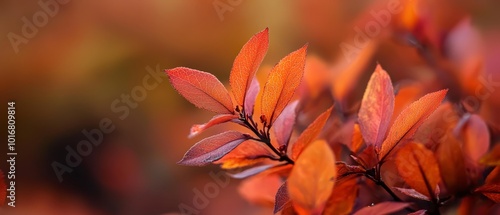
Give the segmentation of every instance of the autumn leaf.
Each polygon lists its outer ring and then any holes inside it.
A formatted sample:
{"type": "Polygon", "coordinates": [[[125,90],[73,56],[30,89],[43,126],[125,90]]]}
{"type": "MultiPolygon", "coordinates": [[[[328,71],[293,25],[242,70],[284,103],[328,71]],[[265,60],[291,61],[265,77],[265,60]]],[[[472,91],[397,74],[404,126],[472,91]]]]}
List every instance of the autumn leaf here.
{"type": "Polygon", "coordinates": [[[500,166],[497,166],[489,173],[485,181],[485,184],[500,184],[500,166]]]}
{"type": "Polygon", "coordinates": [[[289,195],[294,204],[294,208],[299,212],[307,212],[304,214],[317,214],[322,210],[332,191],[334,184],[333,180],[336,176],[335,161],[334,156],[328,144],[322,140],[317,140],[308,146],[300,156],[296,162],[288,179],[287,183],[289,195]]]}
{"type": "Polygon", "coordinates": [[[308,144],[318,137],[330,115],[332,110],[333,110],[333,106],[321,114],[303,131],[295,142],[292,146],[292,159],[297,159],[300,154],[308,144]]]}
{"type": "Polygon", "coordinates": [[[286,205],[286,204],[290,202],[290,198],[288,194],[287,184],[285,181],[279,188],[275,196],[274,214],[275,214],[280,211],[283,210],[286,205]]]}
{"type": "Polygon", "coordinates": [[[229,131],[204,139],[197,143],[187,151],[183,158],[177,163],[179,164],[191,166],[201,166],[206,165],[218,160],[235,148],[240,144],[249,138],[249,136],[236,131],[229,131]]]}
{"type": "Polygon", "coordinates": [[[259,163],[270,158],[279,159],[268,147],[261,143],[253,140],[247,140],[240,144],[234,149],[223,157],[214,163],[219,164],[223,164],[220,166],[224,169],[232,169],[245,167],[259,163]]]}
{"type": "Polygon", "coordinates": [[[254,112],[254,108],[257,97],[260,90],[260,85],[258,80],[254,77],[246,94],[244,104],[244,108],[245,112],[248,116],[252,116],[254,112]]]}
{"type": "Polygon", "coordinates": [[[361,209],[357,211],[354,215],[370,215],[389,214],[394,213],[398,211],[402,210],[410,205],[409,203],[397,202],[383,202],[377,204],[373,206],[368,206],[361,209]]]}
{"type": "Polygon", "coordinates": [[[369,81],[361,103],[361,106],[358,115],[359,126],[364,139],[367,145],[374,145],[379,148],[386,135],[394,108],[394,92],[391,80],[388,74],[378,65],[375,71],[372,75],[369,81]]]}
{"type": "Polygon", "coordinates": [[[300,83],[304,72],[306,52],[307,50],[307,44],[300,49],[291,53],[284,58],[273,68],[268,77],[262,93],[261,112],[268,126],[271,126],[292,98],[296,89],[300,83]]]}
{"type": "Polygon", "coordinates": [[[394,189],[395,189],[404,194],[411,197],[422,200],[426,201],[430,201],[430,198],[421,193],[420,193],[414,189],[410,189],[404,188],[395,187],[394,189]]]}
{"type": "Polygon", "coordinates": [[[395,162],[400,175],[407,184],[418,192],[423,194],[431,199],[435,199],[435,190],[441,180],[439,167],[433,152],[427,149],[424,145],[415,143],[409,143],[405,145],[398,151],[395,162]]]}
{"type": "Polygon", "coordinates": [[[327,214],[344,215],[351,214],[351,213],[356,202],[356,199],[358,195],[358,185],[356,179],[349,180],[344,180],[339,183],[335,184],[331,195],[327,201],[323,214],[327,214]]]}
{"type": "Polygon", "coordinates": [[[257,175],[242,181],[238,188],[239,194],[248,201],[255,204],[266,206],[270,207],[274,205],[275,198],[275,194],[280,187],[282,183],[280,177],[276,175],[257,175]]]}
{"type": "Polygon", "coordinates": [[[357,124],[357,123],[353,125],[353,131],[352,138],[350,146],[350,150],[354,153],[358,153],[361,148],[362,148],[363,144],[364,143],[363,138],[359,124],[357,124]]]}
{"type": "Polygon", "coordinates": [[[496,203],[500,203],[500,184],[486,184],[476,189],[475,192],[478,192],[484,195],[496,203]]]}
{"type": "Polygon", "coordinates": [[[252,167],[241,172],[234,174],[228,174],[232,177],[237,179],[241,179],[253,176],[271,168],[278,166],[280,164],[266,164],[268,165],[263,165],[252,167]]]}
{"type": "Polygon", "coordinates": [[[486,124],[483,119],[481,119],[477,114],[472,114],[465,125],[463,129],[464,139],[464,143],[463,147],[465,155],[475,163],[479,162],[480,158],[487,153],[490,145],[490,135],[488,130],[488,126],[486,124]]]}
{"type": "Polygon", "coordinates": [[[273,127],[277,142],[280,146],[287,146],[295,124],[296,118],[297,112],[296,114],[296,109],[299,102],[297,99],[296,101],[292,102],[285,108],[280,116],[276,119],[275,124],[273,127]]]}
{"type": "Polygon", "coordinates": [[[344,178],[352,175],[353,176],[361,174],[363,174],[367,171],[365,169],[359,166],[355,165],[351,165],[347,164],[344,162],[338,161],[340,162],[336,162],[337,175],[336,181],[338,181],[344,179],[344,178]]]}
{"type": "Polygon", "coordinates": [[[255,74],[267,52],[269,45],[269,32],[268,28],[267,28],[253,36],[242,48],[237,56],[234,61],[229,80],[233,95],[236,101],[239,106],[247,108],[245,105],[248,94],[247,92],[250,87],[255,74]]]}
{"type": "Polygon", "coordinates": [[[413,103],[400,113],[394,122],[390,129],[386,139],[382,144],[379,154],[380,161],[384,161],[386,157],[396,146],[399,142],[406,138],[411,138],[415,133],[422,123],[438,108],[445,96],[448,90],[441,90],[436,92],[427,94],[418,100],[413,103]]]}
{"type": "Polygon", "coordinates": [[[185,98],[190,102],[199,108],[201,108],[221,114],[232,114],[234,109],[230,95],[222,83],[214,76],[212,74],[184,67],[178,67],[170,70],[165,70],[173,87],[185,98]]]}
{"type": "Polygon", "coordinates": [[[220,124],[225,123],[238,118],[239,117],[233,114],[220,114],[215,116],[205,124],[201,124],[193,125],[190,130],[189,138],[192,138],[196,136],[207,129],[213,126],[220,124]]]}
{"type": "Polygon", "coordinates": [[[460,141],[451,134],[449,129],[448,132],[439,143],[438,147],[435,153],[443,181],[447,188],[450,193],[454,193],[462,191],[468,187],[465,163],[464,156],[462,150],[460,141]]]}

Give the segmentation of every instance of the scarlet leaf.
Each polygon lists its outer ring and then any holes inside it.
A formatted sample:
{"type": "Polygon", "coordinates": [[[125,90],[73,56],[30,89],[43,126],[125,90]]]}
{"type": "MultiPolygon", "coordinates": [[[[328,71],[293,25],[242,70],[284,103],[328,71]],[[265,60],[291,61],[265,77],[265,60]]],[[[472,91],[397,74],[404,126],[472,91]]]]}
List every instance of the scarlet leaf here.
{"type": "Polygon", "coordinates": [[[500,184],[500,166],[497,166],[489,173],[485,181],[486,184],[491,184],[495,183],[496,184],[500,184]]]}
{"type": "Polygon", "coordinates": [[[260,90],[260,86],[259,81],[255,78],[253,78],[253,79],[246,94],[244,104],[244,109],[246,114],[251,116],[252,115],[253,115],[255,103],[258,94],[260,90]]]}
{"type": "Polygon", "coordinates": [[[322,140],[317,140],[307,147],[297,160],[288,179],[287,185],[290,197],[292,199],[295,209],[301,211],[307,211],[311,213],[318,213],[323,209],[324,205],[331,193],[334,183],[332,179],[334,179],[336,175],[335,162],[334,156],[328,144],[322,140]]]}
{"type": "Polygon", "coordinates": [[[343,162],[338,162],[336,163],[337,175],[336,181],[338,181],[348,176],[353,175],[362,174],[366,172],[366,170],[359,166],[354,165],[350,165],[343,162]]]}
{"type": "Polygon", "coordinates": [[[252,140],[247,140],[242,143],[215,163],[221,163],[222,165],[221,167],[225,169],[231,169],[244,167],[256,164],[260,162],[269,158],[277,158],[268,147],[259,142],[256,142],[252,140]]]}
{"type": "Polygon", "coordinates": [[[396,119],[390,129],[386,139],[382,144],[379,154],[380,160],[383,161],[388,154],[394,149],[399,142],[406,138],[411,138],[415,133],[420,126],[439,106],[444,98],[446,94],[447,90],[442,90],[433,93],[429,93],[413,103],[404,110],[401,113],[396,119]]]}
{"type": "Polygon", "coordinates": [[[261,113],[264,117],[268,125],[272,125],[275,120],[279,116],[290,100],[291,100],[296,89],[300,83],[304,72],[306,52],[307,50],[307,44],[300,49],[291,53],[281,60],[272,70],[269,75],[262,94],[262,109],[261,113]]]}
{"type": "Polygon", "coordinates": [[[231,121],[231,120],[236,119],[239,117],[233,114],[220,114],[215,116],[211,119],[211,120],[204,124],[201,124],[193,125],[190,130],[189,138],[192,138],[196,136],[207,129],[213,126],[231,121]]]}
{"type": "Polygon", "coordinates": [[[484,185],[476,189],[475,192],[478,192],[484,195],[496,203],[500,203],[500,184],[486,184],[488,185],[484,185]]]}
{"type": "Polygon", "coordinates": [[[274,212],[275,214],[280,211],[284,209],[285,205],[290,202],[290,198],[288,194],[287,185],[287,184],[285,181],[280,187],[277,192],[275,196],[275,201],[274,212]]]}
{"type": "Polygon", "coordinates": [[[361,209],[357,211],[354,215],[371,215],[386,214],[390,214],[401,210],[409,206],[410,205],[409,203],[395,202],[383,202],[377,204],[373,206],[368,206],[361,209]]]}
{"type": "Polygon", "coordinates": [[[425,210],[421,210],[414,212],[407,215],[425,215],[427,211],[425,210]]]}
{"type": "Polygon", "coordinates": [[[360,109],[358,115],[359,125],[365,141],[369,145],[374,145],[379,148],[386,135],[394,108],[394,92],[391,80],[388,74],[378,65],[371,77],[363,97],[360,109]]]}
{"type": "Polygon", "coordinates": [[[460,141],[453,136],[452,134],[448,133],[442,139],[439,143],[438,147],[435,153],[437,160],[439,164],[441,174],[443,181],[447,188],[450,193],[455,193],[460,191],[464,191],[467,187],[467,180],[465,162],[462,150],[460,141]]]}
{"type": "Polygon", "coordinates": [[[233,63],[233,66],[230,75],[230,83],[234,97],[238,105],[247,108],[247,106],[244,106],[246,102],[246,98],[249,94],[246,92],[249,90],[252,80],[254,77],[255,73],[260,65],[267,52],[269,44],[269,37],[268,28],[267,28],[253,36],[242,48],[233,63]]]}
{"type": "Polygon", "coordinates": [[[296,108],[299,102],[298,100],[293,102],[292,102],[285,108],[280,116],[276,119],[274,127],[273,127],[277,142],[280,146],[284,146],[288,145],[289,140],[292,133],[296,118],[296,108]]]}
{"type": "Polygon", "coordinates": [[[193,166],[201,166],[206,165],[218,160],[235,148],[240,144],[249,138],[249,136],[236,131],[228,131],[202,140],[189,149],[181,160],[178,164],[193,166]]]}
{"type": "Polygon", "coordinates": [[[332,109],[333,111],[333,106],[318,116],[301,134],[296,141],[292,146],[292,158],[295,159],[297,158],[307,145],[311,143],[314,139],[316,139],[322,130],[326,122],[330,116],[332,109]]]}
{"type": "Polygon", "coordinates": [[[356,202],[356,199],[358,195],[358,189],[357,180],[353,179],[351,180],[346,180],[336,184],[331,195],[328,200],[323,214],[327,214],[344,215],[351,214],[353,208],[356,202]]]}
{"type": "Polygon", "coordinates": [[[214,112],[224,114],[229,114],[233,113],[233,106],[231,98],[228,92],[222,83],[214,76],[212,74],[184,67],[178,67],[170,70],[165,70],[173,87],[184,97],[190,102],[196,106],[214,112]]]}
{"type": "Polygon", "coordinates": [[[413,143],[409,143],[402,147],[397,154],[395,162],[400,175],[407,184],[418,192],[423,194],[431,199],[435,198],[434,194],[436,188],[441,180],[439,167],[433,153],[421,144],[413,143]]]}

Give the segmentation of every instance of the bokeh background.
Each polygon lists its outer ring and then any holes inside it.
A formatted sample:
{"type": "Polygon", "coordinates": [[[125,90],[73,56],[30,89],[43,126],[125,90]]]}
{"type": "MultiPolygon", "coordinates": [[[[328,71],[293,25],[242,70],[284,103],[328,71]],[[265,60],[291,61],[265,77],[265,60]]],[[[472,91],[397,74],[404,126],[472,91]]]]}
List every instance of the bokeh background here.
{"type": "MultiPolygon", "coordinates": [[[[225,127],[217,127],[194,139],[187,138],[190,126],[211,119],[211,113],[197,109],[177,94],[169,84],[163,69],[185,66],[213,73],[226,84],[235,57],[245,42],[254,34],[268,26],[270,30],[270,48],[263,64],[263,70],[275,64],[288,53],[297,49],[305,43],[309,43],[309,55],[313,55],[329,68],[334,77],[326,80],[334,84],[353,62],[342,50],[341,43],[353,44],[357,33],[355,27],[364,28],[368,22],[376,20],[369,12],[386,9],[389,0],[361,0],[351,1],[329,0],[124,0],[70,0],[63,4],[58,4],[58,9],[32,38],[14,48],[8,36],[10,32],[22,36],[24,16],[29,20],[43,9],[39,2],[57,2],[48,0],[28,1],[2,0],[0,6],[0,98],[5,111],[7,101],[16,101],[17,118],[16,209],[3,206],[1,214],[37,215],[134,214],[148,215],[178,212],[180,203],[191,205],[195,194],[192,189],[201,189],[212,180],[208,173],[220,171],[217,166],[201,168],[178,166],[177,162],[188,148],[203,137],[222,131],[225,127]],[[86,139],[81,130],[97,129],[102,118],[109,118],[117,129],[104,136],[103,142],[70,173],[64,174],[64,182],[59,182],[51,164],[55,161],[64,163],[67,145],[74,148],[78,142],[86,139]],[[161,77],[157,87],[147,91],[145,99],[137,104],[124,119],[120,119],[121,114],[111,109],[112,103],[142,84],[143,78],[149,74],[147,66],[161,77]],[[216,7],[230,7],[221,14],[216,7]]],[[[378,44],[357,64],[359,72],[347,93],[340,95],[346,107],[359,100],[365,88],[368,76],[378,61],[390,74],[394,81],[420,80],[429,87],[428,91],[445,87],[454,89],[456,100],[473,93],[479,76],[486,75],[499,82],[500,57],[500,17],[498,0],[439,0],[392,0],[402,5],[403,11],[390,16],[391,22],[372,38],[378,44]],[[420,45],[411,44],[415,39],[420,45]]],[[[248,203],[238,193],[239,180],[233,179],[199,214],[272,214],[272,209],[248,203]]],[[[483,100],[479,112],[493,125],[500,121],[490,113],[500,107],[500,91],[494,91],[488,99],[483,100]]],[[[6,129],[0,129],[2,144],[0,150],[3,161],[7,150],[6,129]]],[[[325,75],[308,71],[308,79],[325,75]]],[[[0,161],[0,169],[7,170],[7,163],[0,161]]],[[[2,125],[6,124],[5,117],[1,117],[2,125]]]]}

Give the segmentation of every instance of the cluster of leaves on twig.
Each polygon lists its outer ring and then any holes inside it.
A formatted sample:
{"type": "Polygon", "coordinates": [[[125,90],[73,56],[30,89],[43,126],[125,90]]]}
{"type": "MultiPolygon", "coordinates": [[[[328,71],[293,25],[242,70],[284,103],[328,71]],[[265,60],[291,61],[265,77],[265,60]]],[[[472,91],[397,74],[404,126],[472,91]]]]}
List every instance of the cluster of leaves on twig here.
{"type": "Polygon", "coordinates": [[[489,152],[490,140],[488,125],[477,115],[464,111],[446,99],[447,90],[440,90],[412,100],[411,89],[402,87],[396,93],[389,75],[378,65],[368,83],[358,111],[350,116],[336,112],[334,107],[330,107],[299,132],[295,125],[304,101],[295,93],[301,83],[306,62],[307,45],[287,55],[271,70],[262,89],[255,75],[268,49],[268,28],[251,38],[243,47],[234,62],[229,79],[232,95],[217,78],[209,73],[182,67],[166,70],[171,83],[180,94],[196,106],[217,113],[209,122],[191,127],[190,138],[215,125],[232,122],[246,128],[248,132],[228,131],[199,141],[183,157],[179,164],[193,166],[219,164],[235,178],[247,178],[241,189],[243,195],[252,201],[259,202],[259,187],[273,187],[262,191],[274,190],[274,213],[289,214],[385,214],[397,212],[419,214],[438,214],[454,205],[460,204],[460,210],[465,214],[472,207],[479,206],[487,210],[500,201],[500,168],[485,167],[500,165],[499,146],[489,152]],[[337,141],[339,136],[347,137],[348,141],[337,141]],[[343,119],[339,126],[336,119],[343,119]]]}

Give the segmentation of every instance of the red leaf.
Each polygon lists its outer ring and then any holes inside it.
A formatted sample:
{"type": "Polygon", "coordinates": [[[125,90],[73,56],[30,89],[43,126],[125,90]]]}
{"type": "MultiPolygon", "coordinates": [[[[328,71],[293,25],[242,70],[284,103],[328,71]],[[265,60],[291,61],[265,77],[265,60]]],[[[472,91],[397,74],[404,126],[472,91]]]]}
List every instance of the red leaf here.
{"type": "Polygon", "coordinates": [[[355,178],[350,180],[345,180],[339,183],[337,183],[333,189],[332,194],[329,198],[326,204],[325,211],[324,209],[323,214],[328,215],[326,214],[344,215],[351,214],[351,213],[356,202],[356,199],[358,195],[358,191],[359,187],[355,178]]]}
{"type": "Polygon", "coordinates": [[[260,90],[260,86],[259,81],[255,78],[254,77],[246,94],[246,95],[244,103],[244,109],[246,114],[252,116],[254,111],[255,102],[258,94],[260,90]]]}
{"type": "Polygon", "coordinates": [[[239,117],[233,114],[220,114],[215,116],[211,119],[211,120],[204,124],[201,124],[193,125],[190,130],[189,138],[192,138],[196,136],[207,129],[213,126],[231,121],[231,120],[236,119],[239,117]]]}
{"type": "Polygon", "coordinates": [[[338,162],[336,163],[337,175],[336,181],[340,180],[348,176],[362,174],[366,172],[366,170],[359,166],[355,165],[350,165],[343,162],[338,162]]]}
{"type": "Polygon", "coordinates": [[[267,52],[269,44],[269,38],[268,27],[262,31],[256,34],[244,45],[235,59],[233,65],[230,75],[230,83],[234,97],[238,105],[242,106],[246,105],[246,97],[249,95],[247,91],[248,91],[251,85],[252,80],[254,77],[255,73],[260,65],[267,52]]]}
{"type": "Polygon", "coordinates": [[[333,109],[333,107],[331,107],[316,118],[301,134],[298,138],[296,142],[292,145],[292,159],[296,159],[307,145],[311,143],[314,139],[316,139],[322,130],[326,122],[330,116],[331,112],[333,109]]]}
{"type": "Polygon", "coordinates": [[[277,159],[279,158],[266,146],[262,143],[251,140],[247,140],[239,145],[234,149],[219,160],[214,163],[222,163],[222,168],[227,169],[231,169],[244,167],[256,164],[264,160],[269,158],[273,158],[277,159]]]}
{"type": "Polygon", "coordinates": [[[496,203],[500,203],[500,184],[486,184],[476,189],[475,192],[478,192],[484,195],[496,203]]]}
{"type": "Polygon", "coordinates": [[[500,144],[496,144],[489,152],[480,159],[480,163],[491,166],[500,166],[500,144]]]}
{"type": "Polygon", "coordinates": [[[241,179],[249,177],[255,175],[264,171],[271,168],[276,166],[276,164],[268,164],[266,165],[258,166],[250,168],[238,173],[234,174],[228,174],[232,177],[237,179],[241,179]]]}
{"type": "Polygon", "coordinates": [[[306,52],[307,50],[307,44],[300,49],[291,53],[281,60],[272,70],[269,75],[262,94],[262,103],[261,101],[262,109],[261,114],[264,116],[265,120],[270,127],[276,119],[281,113],[293,96],[296,89],[300,83],[304,72],[306,52]]]}
{"type": "Polygon", "coordinates": [[[411,213],[407,214],[409,215],[425,215],[427,211],[428,210],[421,210],[411,213]]]}
{"type": "Polygon", "coordinates": [[[371,77],[363,97],[360,109],[358,115],[359,125],[365,141],[369,145],[374,145],[379,148],[386,135],[394,108],[394,92],[391,80],[388,74],[378,65],[371,77]]]}
{"type": "Polygon", "coordinates": [[[184,67],[178,67],[170,70],[165,70],[173,87],[184,97],[190,102],[196,106],[214,112],[224,114],[232,114],[234,108],[229,93],[221,82],[214,76],[212,74],[184,67]]]}
{"type": "Polygon", "coordinates": [[[422,200],[429,201],[430,201],[429,197],[425,196],[424,194],[420,193],[414,189],[410,189],[394,187],[394,189],[395,189],[404,194],[411,197],[422,200]]]}
{"type": "Polygon", "coordinates": [[[336,176],[335,160],[334,155],[328,144],[322,140],[317,140],[307,147],[297,160],[287,181],[289,195],[293,202],[294,208],[299,211],[306,211],[312,213],[316,213],[322,210],[332,191],[334,184],[334,179],[336,176]]]}
{"type": "Polygon", "coordinates": [[[357,211],[354,215],[373,215],[386,214],[390,214],[401,210],[409,206],[410,205],[409,203],[393,202],[383,202],[377,204],[373,206],[368,206],[361,209],[357,211]]]}
{"type": "Polygon", "coordinates": [[[193,166],[201,166],[206,165],[218,160],[235,148],[244,141],[248,139],[248,135],[246,135],[236,131],[228,131],[202,140],[190,148],[178,164],[193,166]]]}
{"type": "Polygon", "coordinates": [[[436,92],[427,94],[418,100],[413,103],[400,113],[394,122],[390,129],[386,139],[382,144],[381,148],[379,153],[380,161],[383,161],[388,154],[396,147],[396,145],[404,139],[407,139],[412,137],[423,122],[438,108],[445,96],[448,90],[441,90],[436,92]]]}
{"type": "Polygon", "coordinates": [[[285,108],[280,116],[276,119],[275,124],[273,127],[277,142],[280,146],[287,146],[294,127],[296,119],[296,108],[299,102],[298,100],[291,103],[285,108]]]}
{"type": "Polygon", "coordinates": [[[401,148],[398,152],[395,161],[399,174],[410,187],[423,194],[433,200],[435,196],[435,189],[441,181],[441,178],[438,164],[433,152],[426,148],[422,144],[412,143],[408,143],[401,148]]]}
{"type": "Polygon", "coordinates": [[[284,209],[285,205],[290,202],[290,198],[288,194],[287,185],[287,184],[285,181],[280,187],[277,192],[275,196],[275,200],[274,213],[275,214],[280,211],[284,209]]]}

